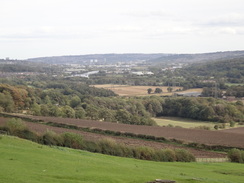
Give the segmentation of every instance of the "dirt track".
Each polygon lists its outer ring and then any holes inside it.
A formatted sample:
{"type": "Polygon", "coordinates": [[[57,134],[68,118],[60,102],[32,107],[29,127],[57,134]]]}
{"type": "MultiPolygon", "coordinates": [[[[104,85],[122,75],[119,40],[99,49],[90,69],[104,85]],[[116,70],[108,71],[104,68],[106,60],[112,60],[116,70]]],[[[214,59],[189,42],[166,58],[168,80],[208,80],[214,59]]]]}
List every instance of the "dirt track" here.
{"type": "MultiPolygon", "coordinates": [[[[202,150],[197,150],[190,148],[184,147],[180,147],[175,145],[162,143],[158,142],[148,141],[137,139],[133,139],[124,137],[120,137],[110,136],[92,133],[75,130],[48,126],[46,125],[29,122],[25,122],[29,129],[36,132],[36,133],[41,134],[47,131],[47,130],[51,130],[57,133],[70,132],[81,134],[86,140],[91,140],[96,141],[105,138],[110,138],[116,141],[116,142],[131,146],[146,146],[151,147],[156,149],[169,148],[173,149],[182,148],[186,149],[195,155],[195,157],[200,158],[222,158],[227,156],[224,154],[213,152],[206,151],[202,150]]],[[[0,116],[0,126],[4,125],[8,119],[6,118],[1,118],[0,116]]]]}

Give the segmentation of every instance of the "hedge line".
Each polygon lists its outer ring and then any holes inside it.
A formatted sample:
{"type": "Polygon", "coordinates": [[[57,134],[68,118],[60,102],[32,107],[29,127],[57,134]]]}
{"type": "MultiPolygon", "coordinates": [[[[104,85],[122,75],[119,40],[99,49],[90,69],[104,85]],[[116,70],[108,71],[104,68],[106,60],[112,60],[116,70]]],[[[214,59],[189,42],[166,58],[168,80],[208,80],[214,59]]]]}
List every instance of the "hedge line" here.
{"type": "Polygon", "coordinates": [[[178,149],[174,150],[170,149],[165,149],[157,150],[152,148],[146,147],[132,147],[121,144],[116,143],[113,139],[103,139],[96,142],[94,141],[88,141],[83,139],[79,134],[71,133],[67,132],[62,134],[57,134],[52,131],[47,131],[42,135],[38,135],[27,128],[25,124],[19,119],[15,119],[13,118],[7,122],[7,123],[4,127],[0,127],[0,130],[7,132],[7,134],[16,136],[46,145],[55,146],[60,146],[73,148],[78,149],[115,156],[135,158],[137,159],[157,161],[172,162],[174,161],[187,162],[195,161],[195,157],[189,152],[183,149],[178,149]]]}

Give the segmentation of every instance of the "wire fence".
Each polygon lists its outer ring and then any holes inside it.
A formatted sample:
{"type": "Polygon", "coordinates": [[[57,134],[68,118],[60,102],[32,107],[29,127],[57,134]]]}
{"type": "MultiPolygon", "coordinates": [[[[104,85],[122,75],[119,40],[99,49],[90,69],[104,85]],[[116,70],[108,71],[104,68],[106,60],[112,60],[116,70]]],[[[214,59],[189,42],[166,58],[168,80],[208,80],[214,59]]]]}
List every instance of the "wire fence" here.
{"type": "Polygon", "coordinates": [[[196,162],[207,162],[211,163],[220,162],[229,162],[231,161],[227,158],[196,158],[196,162]]]}

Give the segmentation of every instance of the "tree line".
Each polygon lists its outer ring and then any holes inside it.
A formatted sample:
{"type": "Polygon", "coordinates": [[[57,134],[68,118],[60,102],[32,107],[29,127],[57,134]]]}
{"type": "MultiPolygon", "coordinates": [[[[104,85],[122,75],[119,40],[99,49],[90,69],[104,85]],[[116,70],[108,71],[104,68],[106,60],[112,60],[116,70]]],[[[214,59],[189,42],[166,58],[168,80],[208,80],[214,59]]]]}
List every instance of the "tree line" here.
{"type": "Polygon", "coordinates": [[[47,88],[33,88],[22,86],[15,86],[3,84],[0,84],[0,111],[7,112],[18,112],[23,111],[33,115],[48,116],[97,120],[140,125],[156,125],[155,121],[150,118],[154,117],[167,116],[172,116],[188,118],[207,121],[224,122],[244,122],[244,107],[242,102],[232,103],[218,99],[210,98],[171,97],[165,98],[157,96],[141,97],[118,97],[111,91],[77,84],[68,88],[62,85],[51,85],[47,88]]]}

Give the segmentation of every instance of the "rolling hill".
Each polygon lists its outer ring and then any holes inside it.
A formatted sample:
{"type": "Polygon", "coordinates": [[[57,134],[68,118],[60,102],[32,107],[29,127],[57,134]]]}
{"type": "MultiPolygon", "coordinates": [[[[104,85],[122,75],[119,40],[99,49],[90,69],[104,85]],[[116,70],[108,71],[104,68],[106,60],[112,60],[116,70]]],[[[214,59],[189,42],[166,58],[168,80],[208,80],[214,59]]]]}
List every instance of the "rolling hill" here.
{"type": "Polygon", "coordinates": [[[179,183],[191,183],[195,182],[216,183],[229,182],[242,183],[244,180],[244,167],[242,164],[228,163],[163,163],[115,157],[66,148],[45,146],[14,137],[0,135],[0,155],[1,153],[0,164],[1,169],[0,174],[0,182],[9,183],[17,183],[21,182],[30,183],[39,183],[43,182],[48,183],[115,183],[142,183],[152,181],[156,179],[160,179],[173,180],[179,183]]]}

